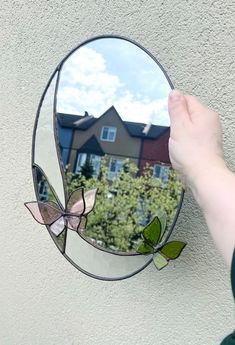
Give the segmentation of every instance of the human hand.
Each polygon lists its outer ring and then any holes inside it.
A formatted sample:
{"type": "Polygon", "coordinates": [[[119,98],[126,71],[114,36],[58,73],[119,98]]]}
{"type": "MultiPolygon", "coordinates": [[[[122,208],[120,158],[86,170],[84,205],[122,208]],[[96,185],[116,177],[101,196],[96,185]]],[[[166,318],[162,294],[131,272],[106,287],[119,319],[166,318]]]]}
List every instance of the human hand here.
{"type": "Polygon", "coordinates": [[[173,90],[169,96],[168,107],[171,123],[171,129],[169,143],[169,153],[171,162],[174,169],[178,172],[185,187],[187,186],[192,189],[199,179],[205,175],[213,174],[213,170],[225,166],[223,158],[222,143],[222,132],[218,114],[204,106],[196,97],[182,94],[181,91],[173,90]]]}

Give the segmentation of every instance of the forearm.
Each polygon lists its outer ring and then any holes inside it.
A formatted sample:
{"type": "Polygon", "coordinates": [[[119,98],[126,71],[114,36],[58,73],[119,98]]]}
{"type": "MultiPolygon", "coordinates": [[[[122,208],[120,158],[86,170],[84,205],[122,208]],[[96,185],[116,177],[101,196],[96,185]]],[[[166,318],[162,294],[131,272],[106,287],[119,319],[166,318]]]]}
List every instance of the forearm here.
{"type": "Polygon", "coordinates": [[[231,262],[235,244],[235,175],[225,166],[220,166],[218,167],[204,170],[203,176],[199,176],[196,181],[192,184],[191,189],[195,198],[202,210],[206,220],[209,229],[216,245],[221,252],[229,266],[231,262]]]}

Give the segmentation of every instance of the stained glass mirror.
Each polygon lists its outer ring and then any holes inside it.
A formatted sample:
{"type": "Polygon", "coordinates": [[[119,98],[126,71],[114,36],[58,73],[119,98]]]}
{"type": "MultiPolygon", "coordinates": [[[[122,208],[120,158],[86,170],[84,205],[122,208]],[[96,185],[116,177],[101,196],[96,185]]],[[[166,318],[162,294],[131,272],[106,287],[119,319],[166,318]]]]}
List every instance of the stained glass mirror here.
{"type": "Polygon", "coordinates": [[[81,271],[97,279],[114,280],[127,278],[142,270],[153,260],[159,269],[178,256],[185,245],[174,242],[168,242],[180,209],[183,196],[182,187],[170,164],[168,149],[170,125],[167,107],[168,94],[173,87],[168,76],[156,58],[138,44],[123,37],[104,36],[91,39],[81,44],[63,59],[51,77],[43,94],[38,110],[34,129],[32,162],[34,182],[37,201],[26,204],[35,219],[46,226],[55,244],[68,261],[81,271]]]}

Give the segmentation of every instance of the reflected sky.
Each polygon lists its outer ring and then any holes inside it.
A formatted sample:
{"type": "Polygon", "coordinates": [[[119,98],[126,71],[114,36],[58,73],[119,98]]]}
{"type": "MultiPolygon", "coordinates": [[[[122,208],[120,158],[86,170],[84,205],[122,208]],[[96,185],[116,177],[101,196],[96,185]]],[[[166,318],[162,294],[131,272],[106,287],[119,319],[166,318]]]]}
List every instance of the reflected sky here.
{"type": "Polygon", "coordinates": [[[57,107],[57,112],[82,115],[86,111],[91,115],[98,117],[104,113],[107,109],[114,105],[123,120],[127,121],[138,122],[151,123],[164,126],[169,126],[169,117],[167,109],[167,99],[171,88],[164,74],[155,62],[141,49],[135,45],[125,40],[116,38],[101,38],[93,41],[78,49],[67,59],[62,68],[58,90],[57,107]]]}

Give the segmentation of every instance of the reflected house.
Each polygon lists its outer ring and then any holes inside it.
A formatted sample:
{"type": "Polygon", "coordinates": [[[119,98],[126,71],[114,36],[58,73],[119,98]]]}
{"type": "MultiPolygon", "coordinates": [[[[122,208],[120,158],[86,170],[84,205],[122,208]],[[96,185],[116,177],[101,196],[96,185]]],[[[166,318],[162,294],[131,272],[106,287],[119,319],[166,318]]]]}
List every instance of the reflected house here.
{"type": "Polygon", "coordinates": [[[74,115],[57,113],[58,125],[58,130],[61,153],[64,165],[69,165],[69,170],[75,173],[79,173],[86,163],[92,164],[94,175],[99,175],[101,158],[105,155],[107,157],[108,171],[108,176],[110,180],[116,176],[122,167],[126,159],[138,166],[142,174],[145,165],[147,163],[154,167],[154,176],[162,178],[162,170],[166,166],[159,163],[162,162],[168,166],[169,162],[168,149],[169,127],[165,127],[134,122],[127,121],[123,121],[113,105],[104,114],[97,118],[89,115],[86,111],[84,115],[74,115]]]}
{"type": "Polygon", "coordinates": [[[143,138],[139,164],[140,174],[142,173],[147,163],[153,167],[153,176],[157,177],[166,182],[168,178],[168,174],[170,166],[171,166],[170,161],[168,149],[168,144],[170,132],[170,127],[159,126],[148,124],[144,130],[145,137],[143,138]]]}

